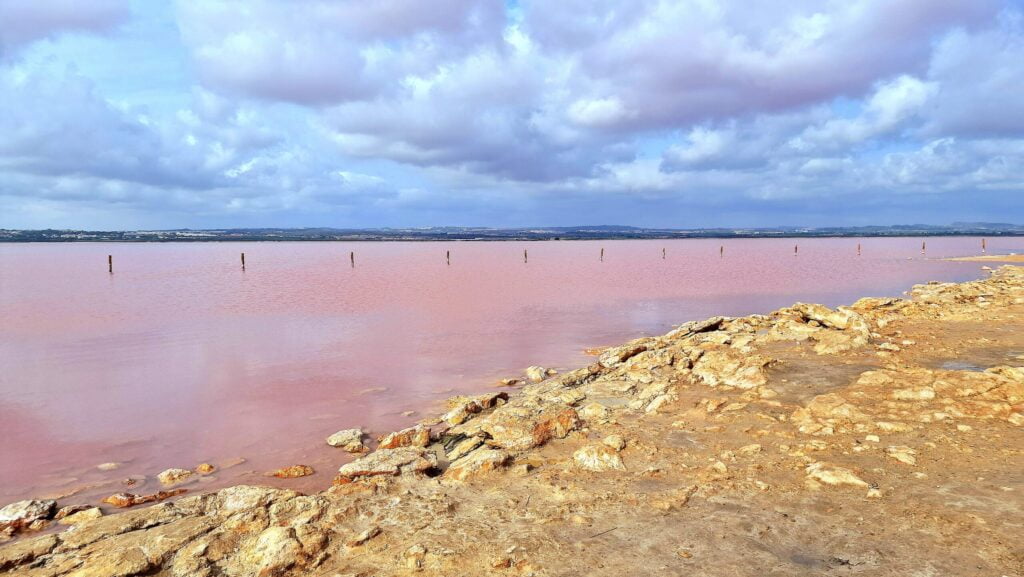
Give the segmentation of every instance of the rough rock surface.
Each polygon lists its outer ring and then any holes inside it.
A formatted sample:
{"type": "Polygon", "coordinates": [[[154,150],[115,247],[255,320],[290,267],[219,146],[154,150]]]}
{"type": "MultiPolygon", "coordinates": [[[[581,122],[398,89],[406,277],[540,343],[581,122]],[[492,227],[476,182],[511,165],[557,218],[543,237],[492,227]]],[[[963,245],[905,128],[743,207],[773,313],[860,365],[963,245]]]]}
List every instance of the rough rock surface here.
{"type": "Polygon", "coordinates": [[[362,441],[364,433],[361,428],[356,428],[352,429],[342,430],[333,434],[326,439],[327,444],[333,447],[338,447],[348,452],[355,453],[363,452],[366,448],[362,441]]]}
{"type": "Polygon", "coordinates": [[[919,285],[907,299],[866,299],[835,309],[801,304],[766,315],[709,319],[603,351],[593,365],[528,384],[505,399],[454,398],[438,430],[414,427],[391,436],[397,447],[379,449],[340,467],[337,484],[314,496],[265,487],[239,486],[207,494],[119,495],[128,504],[165,498],[169,501],[46,529],[57,505],[5,507],[0,519],[27,518],[0,548],[0,574],[33,577],[59,576],[272,577],[374,575],[701,575],[1024,575],[1024,359],[1024,269],[1005,267],[976,282],[919,285]]]}

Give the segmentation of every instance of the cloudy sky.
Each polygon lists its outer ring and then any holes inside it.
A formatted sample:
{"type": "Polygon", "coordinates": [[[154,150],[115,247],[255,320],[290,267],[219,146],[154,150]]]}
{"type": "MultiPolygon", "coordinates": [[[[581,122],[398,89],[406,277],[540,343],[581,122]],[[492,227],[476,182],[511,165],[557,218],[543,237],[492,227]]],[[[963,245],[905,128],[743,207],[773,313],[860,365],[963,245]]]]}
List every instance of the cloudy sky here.
{"type": "Polygon", "coordinates": [[[968,220],[1024,223],[1024,0],[728,0],[626,1],[596,0],[408,0],[127,2],[116,0],[0,0],[0,228],[147,228],[251,226],[361,226],[626,224],[670,227],[943,223],[968,220]]]}

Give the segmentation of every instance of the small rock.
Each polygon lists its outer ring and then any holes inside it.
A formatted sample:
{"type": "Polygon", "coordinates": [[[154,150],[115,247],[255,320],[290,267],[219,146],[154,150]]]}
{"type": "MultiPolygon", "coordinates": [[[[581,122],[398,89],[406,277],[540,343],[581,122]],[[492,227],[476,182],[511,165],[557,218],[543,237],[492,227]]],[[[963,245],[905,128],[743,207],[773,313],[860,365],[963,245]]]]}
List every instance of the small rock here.
{"type": "Polygon", "coordinates": [[[451,449],[446,452],[448,459],[453,462],[468,454],[475,449],[484,443],[484,439],[478,436],[474,436],[462,440],[455,444],[451,449]]]}
{"type": "Polygon", "coordinates": [[[207,475],[212,473],[215,471],[215,467],[209,463],[202,463],[196,467],[196,472],[202,475],[207,475]]]}
{"type": "Polygon", "coordinates": [[[91,507],[68,515],[58,520],[58,523],[65,525],[74,525],[86,521],[99,518],[102,516],[102,511],[97,507],[91,507]]]}
{"type": "Polygon", "coordinates": [[[478,449],[452,463],[444,475],[447,478],[460,481],[479,476],[502,467],[509,462],[510,456],[507,452],[495,449],[478,449]]]}
{"type": "Polygon", "coordinates": [[[56,508],[56,500],[24,500],[7,505],[0,509],[0,526],[9,526],[15,531],[30,528],[33,523],[51,518],[56,508]]]}
{"type": "Polygon", "coordinates": [[[495,569],[506,569],[512,567],[512,561],[511,557],[505,556],[499,556],[491,559],[491,567],[495,569]]]}
{"type": "Polygon", "coordinates": [[[314,469],[307,465],[295,465],[283,468],[282,468],[272,472],[270,476],[281,478],[295,478],[307,476],[314,474],[314,469]]]}
{"type": "Polygon", "coordinates": [[[611,414],[611,410],[607,407],[599,403],[593,402],[584,406],[580,409],[579,414],[584,420],[591,421],[600,421],[607,420],[611,414]]]}
{"type": "Polygon", "coordinates": [[[405,447],[396,449],[380,449],[366,456],[344,465],[339,468],[338,474],[335,483],[347,483],[361,477],[378,476],[397,476],[403,474],[419,474],[427,472],[437,466],[437,461],[434,453],[417,447],[405,447]]]}
{"type": "Polygon", "coordinates": [[[430,441],[430,433],[429,429],[421,425],[416,426],[395,432],[382,436],[379,440],[381,449],[392,449],[404,447],[425,447],[429,445],[430,441]]]}
{"type": "Polygon", "coordinates": [[[624,449],[626,445],[625,439],[621,436],[617,434],[613,434],[608,436],[603,439],[603,444],[617,451],[620,451],[624,449]]]}
{"type": "Polygon", "coordinates": [[[406,567],[417,571],[422,569],[424,560],[426,553],[426,548],[421,545],[416,544],[405,551],[404,555],[406,567]]]}
{"type": "Polygon", "coordinates": [[[160,482],[165,485],[172,485],[184,482],[194,475],[193,471],[177,468],[171,468],[160,473],[157,477],[160,482]]]}
{"type": "Polygon", "coordinates": [[[892,458],[903,463],[910,465],[916,465],[916,452],[911,448],[904,446],[890,446],[885,449],[885,453],[892,458]]]}
{"type": "Polygon", "coordinates": [[[527,378],[532,382],[540,382],[544,380],[547,376],[547,369],[543,367],[539,366],[529,366],[525,371],[527,378]]]}
{"type": "Polygon", "coordinates": [[[585,470],[600,472],[610,470],[625,470],[625,467],[617,451],[607,446],[591,444],[581,448],[574,452],[573,457],[575,464],[585,470]]]}
{"type": "Polygon", "coordinates": [[[504,378],[499,381],[499,386],[508,387],[512,387],[517,385],[520,383],[519,379],[513,378],[504,378]]]}
{"type": "Polygon", "coordinates": [[[160,501],[183,494],[188,491],[186,489],[176,489],[168,491],[160,491],[154,494],[142,496],[136,495],[129,493],[119,493],[109,496],[101,501],[119,508],[126,508],[141,504],[160,501]]]}
{"type": "Polygon", "coordinates": [[[968,432],[974,429],[969,425],[962,424],[958,424],[956,427],[958,432],[968,432]]]}
{"type": "Polygon", "coordinates": [[[867,487],[868,483],[861,479],[849,469],[817,462],[806,467],[805,472],[808,478],[833,486],[844,485],[867,487]]]}
{"type": "Polygon", "coordinates": [[[880,442],[880,438],[876,435],[870,434],[865,436],[865,441],[877,443],[880,442]]]}
{"type": "Polygon", "coordinates": [[[882,497],[882,492],[877,488],[870,488],[865,496],[868,498],[876,499],[882,497]]]}
{"type": "Polygon", "coordinates": [[[60,508],[53,517],[53,519],[58,521],[76,513],[92,508],[90,505],[81,504],[79,505],[71,505],[60,508]]]}
{"type": "Polygon", "coordinates": [[[346,451],[352,453],[364,452],[365,446],[362,442],[363,432],[361,428],[353,428],[339,431],[328,437],[326,441],[329,446],[341,448],[346,451]]]}
{"type": "Polygon", "coordinates": [[[739,453],[745,455],[753,455],[761,452],[762,448],[761,444],[752,444],[741,447],[736,451],[739,453]]]}
{"type": "Polygon", "coordinates": [[[364,544],[371,539],[377,536],[382,532],[379,526],[373,526],[360,533],[354,538],[350,540],[346,543],[348,547],[356,547],[364,544]]]}
{"type": "Polygon", "coordinates": [[[121,464],[117,462],[107,462],[96,466],[97,469],[101,471],[110,471],[115,470],[121,467],[121,464]]]}

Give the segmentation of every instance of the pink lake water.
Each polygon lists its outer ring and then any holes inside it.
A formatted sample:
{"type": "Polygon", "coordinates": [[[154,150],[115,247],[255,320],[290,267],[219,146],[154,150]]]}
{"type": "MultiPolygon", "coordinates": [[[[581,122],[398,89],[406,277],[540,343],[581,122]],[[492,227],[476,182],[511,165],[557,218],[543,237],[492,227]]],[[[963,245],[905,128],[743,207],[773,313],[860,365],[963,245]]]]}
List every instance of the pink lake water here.
{"type": "MultiPolygon", "coordinates": [[[[151,480],[132,491],[146,493],[159,489],[152,477],[165,468],[247,459],[190,487],[201,490],[242,482],[266,483],[303,490],[323,489],[348,456],[323,440],[338,429],[360,426],[374,434],[409,425],[440,410],[442,400],[457,393],[493,390],[496,381],[536,364],[568,370],[588,363],[585,349],[670,330],[673,325],[707,316],[762,313],[799,301],[844,304],[863,296],[898,296],[913,284],[931,280],[958,281],[981,277],[981,264],[937,260],[979,253],[980,238],[891,238],[540,242],[45,244],[0,244],[0,504],[22,498],[75,493],[64,502],[92,501],[121,489],[120,479],[142,474],[151,480]],[[304,479],[266,479],[264,472],[298,463],[313,465],[318,474],[304,479]],[[121,462],[117,471],[99,471],[96,464],[121,462]],[[114,274],[107,274],[107,254],[114,255],[114,274]],[[239,252],[246,252],[246,271],[239,266],[239,252]]],[[[987,241],[991,255],[1024,250],[1024,238],[998,238],[987,241]]]]}

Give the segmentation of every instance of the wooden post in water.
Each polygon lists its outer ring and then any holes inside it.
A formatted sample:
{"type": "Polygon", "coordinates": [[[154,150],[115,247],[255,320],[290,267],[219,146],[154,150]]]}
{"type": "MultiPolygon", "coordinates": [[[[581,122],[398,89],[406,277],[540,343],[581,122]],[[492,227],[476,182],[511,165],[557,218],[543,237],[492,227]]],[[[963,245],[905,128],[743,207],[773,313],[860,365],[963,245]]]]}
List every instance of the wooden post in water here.
{"type": "Polygon", "coordinates": [[[662,259],[664,260],[666,257],[666,250],[663,246],[662,253],[662,259]]]}
{"type": "Polygon", "coordinates": [[[986,251],[986,240],[984,237],[981,242],[982,252],[985,253],[986,251]]]}
{"type": "Polygon", "coordinates": [[[922,242],[921,250],[921,254],[924,255],[926,254],[926,242],[922,242]]]}
{"type": "Polygon", "coordinates": [[[450,250],[448,251],[446,251],[446,262],[449,266],[450,264],[450,250]]]}
{"type": "Polygon", "coordinates": [[[795,245],[794,248],[794,254],[795,256],[798,255],[798,245],[795,245]]]}
{"type": "Polygon", "coordinates": [[[724,256],[724,245],[722,246],[720,246],[720,258],[724,256]]]}
{"type": "Polygon", "coordinates": [[[245,271],[246,266],[245,265],[245,254],[243,251],[241,254],[241,266],[243,271],[245,271]]]}
{"type": "Polygon", "coordinates": [[[113,274],[112,255],[108,255],[108,270],[109,274],[113,274]]]}
{"type": "Polygon", "coordinates": [[[353,269],[355,264],[354,257],[354,251],[351,251],[350,254],[350,258],[351,266],[353,269]]]}
{"type": "Polygon", "coordinates": [[[599,259],[602,263],[603,262],[604,250],[603,246],[600,250],[600,255],[599,259]]]}
{"type": "Polygon", "coordinates": [[[524,263],[528,263],[528,256],[527,249],[524,249],[523,255],[524,257],[524,263]]]}
{"type": "Polygon", "coordinates": [[[861,256],[861,245],[862,244],[858,243],[857,248],[857,255],[860,256],[861,256]]]}

